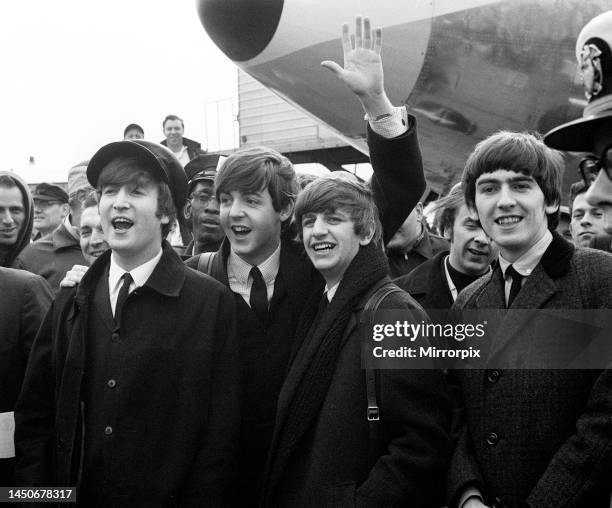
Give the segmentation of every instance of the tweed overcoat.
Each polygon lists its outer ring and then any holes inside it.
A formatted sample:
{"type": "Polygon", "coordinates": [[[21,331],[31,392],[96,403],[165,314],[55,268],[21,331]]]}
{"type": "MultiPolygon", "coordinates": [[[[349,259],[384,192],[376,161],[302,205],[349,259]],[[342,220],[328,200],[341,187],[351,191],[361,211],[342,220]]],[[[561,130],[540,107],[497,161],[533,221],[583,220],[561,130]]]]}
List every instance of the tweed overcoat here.
{"type": "MultiPolygon", "coordinates": [[[[449,473],[450,506],[454,506],[465,486],[473,485],[484,494],[485,502],[491,506],[546,508],[608,508],[612,486],[612,375],[610,370],[494,370],[455,371],[458,378],[465,420],[457,447],[454,452],[449,473]]],[[[553,232],[553,241],[513,302],[511,309],[612,309],[612,258],[610,254],[590,249],[575,248],[559,235],[553,232]]],[[[535,342],[560,339],[543,337],[537,322],[545,316],[533,311],[534,321],[527,327],[511,317],[504,318],[493,337],[489,358],[506,351],[526,351],[535,346],[547,348],[547,343],[535,342]]],[[[503,280],[499,265],[490,273],[461,291],[453,309],[503,309],[505,305],[503,280]]],[[[580,337],[569,332],[561,339],[570,341],[580,337]]]]}

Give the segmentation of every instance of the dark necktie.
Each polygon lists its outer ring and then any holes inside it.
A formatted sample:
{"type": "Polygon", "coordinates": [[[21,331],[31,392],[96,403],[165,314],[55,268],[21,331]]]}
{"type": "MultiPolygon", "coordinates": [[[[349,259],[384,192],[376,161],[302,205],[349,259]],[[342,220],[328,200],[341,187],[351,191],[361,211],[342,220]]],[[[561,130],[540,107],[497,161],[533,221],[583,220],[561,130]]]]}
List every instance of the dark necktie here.
{"type": "Polygon", "coordinates": [[[268,314],[268,307],[267,288],[262,276],[261,272],[258,267],[253,266],[250,272],[253,282],[251,287],[249,303],[252,310],[260,321],[266,321],[268,314]]]}
{"type": "Polygon", "coordinates": [[[514,269],[511,264],[507,269],[506,274],[510,276],[512,280],[511,286],[508,299],[507,308],[510,308],[514,300],[518,294],[521,288],[523,276],[514,269]]]}
{"type": "Polygon", "coordinates": [[[128,271],[122,275],[123,283],[120,289],[116,303],[115,310],[115,323],[119,326],[121,319],[121,315],[123,307],[127,298],[129,294],[129,287],[133,281],[132,277],[128,271]]]}

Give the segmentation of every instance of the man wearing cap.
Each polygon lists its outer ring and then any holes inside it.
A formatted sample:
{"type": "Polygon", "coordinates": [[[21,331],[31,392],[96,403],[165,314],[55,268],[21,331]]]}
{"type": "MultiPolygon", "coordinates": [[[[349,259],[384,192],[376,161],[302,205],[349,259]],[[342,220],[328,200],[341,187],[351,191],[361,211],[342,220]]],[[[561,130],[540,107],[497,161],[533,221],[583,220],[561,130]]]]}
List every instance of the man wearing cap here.
{"type": "Polygon", "coordinates": [[[115,142],[103,147],[91,158],[86,175],[98,192],[101,223],[110,249],[96,259],[77,287],[61,291],[42,326],[33,349],[16,413],[16,478],[19,486],[77,485],[79,504],[86,506],[224,506],[232,471],[239,419],[239,352],[235,331],[235,310],[232,296],[222,284],[187,268],[165,239],[170,223],[185,204],[188,185],[179,161],[164,147],[144,140],[115,142]]]}
{"type": "Polygon", "coordinates": [[[546,134],[544,140],[547,145],[558,150],[581,152],[589,152],[595,155],[582,160],[579,169],[585,183],[589,187],[586,193],[586,200],[592,206],[601,208],[604,212],[604,228],[607,234],[612,234],[612,11],[607,11],[588,22],[581,31],[576,42],[576,55],[583,80],[585,95],[588,101],[583,113],[583,118],[572,121],[555,128],[546,134]]]}
{"type": "Polygon", "coordinates": [[[124,135],[123,139],[126,140],[144,139],[144,132],[143,128],[139,125],[134,123],[130,123],[124,130],[124,135]]]}
{"type": "Polygon", "coordinates": [[[60,283],[67,271],[75,265],[84,265],[85,261],[82,255],[79,242],[79,227],[83,201],[92,188],[87,179],[85,173],[88,161],[84,161],[70,169],[68,175],[68,202],[69,212],[56,229],[39,240],[26,246],[19,255],[17,262],[21,268],[40,275],[48,281],[54,291],[58,292],[60,283]]]}
{"type": "Polygon", "coordinates": [[[47,183],[42,183],[37,185],[33,193],[34,207],[34,228],[37,232],[33,239],[35,241],[53,232],[69,214],[68,198],[68,194],[59,186],[47,183]]]}
{"type": "Polygon", "coordinates": [[[185,170],[189,183],[188,193],[189,197],[185,209],[185,218],[191,223],[193,238],[186,247],[183,255],[191,257],[204,252],[213,252],[218,250],[225,236],[219,220],[219,204],[214,193],[214,180],[217,172],[217,168],[225,158],[218,155],[208,154],[201,154],[187,164],[185,170]]]}

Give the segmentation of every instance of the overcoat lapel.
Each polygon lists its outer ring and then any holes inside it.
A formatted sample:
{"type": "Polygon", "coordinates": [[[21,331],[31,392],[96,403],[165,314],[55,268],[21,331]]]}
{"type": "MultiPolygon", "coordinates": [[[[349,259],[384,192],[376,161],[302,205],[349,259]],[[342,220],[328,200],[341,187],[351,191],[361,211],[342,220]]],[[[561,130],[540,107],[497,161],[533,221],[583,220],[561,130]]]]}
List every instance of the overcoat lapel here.
{"type": "MultiPolygon", "coordinates": [[[[538,313],[549,299],[556,293],[557,289],[554,282],[543,269],[542,265],[538,264],[532,274],[528,277],[513,303],[511,309],[506,311],[498,329],[497,329],[489,351],[488,359],[491,360],[503,351],[526,327],[533,326],[538,313]],[[512,312],[517,309],[520,312],[512,312]]],[[[503,279],[501,277],[501,271],[498,267],[499,277],[495,277],[497,284],[488,284],[495,287],[488,296],[495,299],[490,301],[505,302],[503,279]]],[[[504,308],[503,302],[499,308],[504,308]]]]}

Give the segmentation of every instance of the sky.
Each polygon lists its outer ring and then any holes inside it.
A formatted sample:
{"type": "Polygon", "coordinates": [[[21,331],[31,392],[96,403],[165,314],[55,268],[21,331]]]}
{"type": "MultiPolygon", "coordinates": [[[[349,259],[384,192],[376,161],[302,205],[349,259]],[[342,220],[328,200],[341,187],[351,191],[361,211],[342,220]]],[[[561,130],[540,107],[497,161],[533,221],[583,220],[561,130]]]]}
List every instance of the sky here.
{"type": "Polygon", "coordinates": [[[0,60],[1,64],[0,97],[0,139],[4,140],[0,154],[0,169],[14,171],[30,183],[45,181],[65,183],[69,167],[89,158],[104,144],[122,139],[124,128],[130,123],[138,123],[144,128],[146,140],[163,140],[162,121],[167,114],[176,114],[185,121],[185,136],[203,143],[204,148],[215,150],[234,147],[236,127],[232,115],[236,114],[237,68],[211,41],[199,21],[195,0],[19,0],[4,4],[0,24],[0,60]]]}

